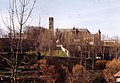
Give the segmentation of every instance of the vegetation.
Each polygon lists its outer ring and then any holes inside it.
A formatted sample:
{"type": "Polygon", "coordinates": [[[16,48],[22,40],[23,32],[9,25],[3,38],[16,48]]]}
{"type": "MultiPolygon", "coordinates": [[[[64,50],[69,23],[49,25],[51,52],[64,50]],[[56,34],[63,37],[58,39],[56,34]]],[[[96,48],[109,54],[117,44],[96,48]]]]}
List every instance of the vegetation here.
{"type": "Polygon", "coordinates": [[[96,78],[91,82],[94,83],[107,83],[103,76],[101,74],[100,76],[96,76],[96,78]]]}
{"type": "MultiPolygon", "coordinates": [[[[120,54],[120,44],[117,42],[115,45],[113,44],[109,46],[104,44],[101,40],[101,34],[100,30],[94,37],[96,38],[90,38],[94,36],[87,36],[91,33],[88,31],[84,33],[86,34],[80,34],[79,29],[74,28],[72,32],[65,33],[63,34],[58,31],[59,35],[58,37],[53,36],[53,32],[48,29],[46,29],[40,26],[38,27],[34,27],[26,26],[29,18],[35,5],[36,1],[36,0],[10,0],[9,17],[10,22],[8,24],[3,20],[6,26],[9,31],[9,38],[7,38],[7,42],[3,40],[0,42],[0,46],[2,47],[4,42],[6,42],[6,47],[10,48],[9,51],[3,52],[3,48],[0,53],[1,61],[0,67],[1,67],[7,64],[8,66],[7,67],[11,74],[8,78],[12,78],[12,83],[16,83],[16,78],[21,78],[24,83],[24,78],[30,78],[34,80],[35,82],[35,77],[45,82],[50,83],[58,82],[67,83],[90,83],[88,82],[97,83],[105,83],[110,81],[111,79],[113,83],[115,81],[113,75],[119,71],[120,69],[120,59],[118,58],[120,54]],[[63,51],[56,47],[57,44],[60,44],[68,48],[72,55],[71,57],[66,57],[66,55],[63,51]],[[32,4],[30,11],[26,11],[28,10],[27,6],[29,5],[30,1],[33,1],[33,6],[32,4]],[[24,46],[29,47],[29,51],[25,52],[24,46]],[[24,37],[25,35],[27,41],[23,42],[24,41],[24,37]],[[17,72],[19,68],[21,68],[21,72],[17,72]],[[18,26],[14,24],[16,24],[16,19],[18,23],[18,26]],[[95,41],[95,44],[91,43],[91,41],[95,41]],[[59,39],[60,43],[55,41],[59,39]],[[114,59],[112,61],[112,58],[116,58],[114,59]],[[92,39],[96,39],[97,40],[92,40],[92,39]],[[80,40],[78,39],[81,38],[80,40]],[[26,42],[27,44],[24,43],[26,42]],[[55,57],[50,57],[53,56],[55,57]]],[[[6,71],[4,75],[2,71],[3,78],[4,77],[8,74],[6,71]]],[[[1,30],[0,29],[0,34],[2,34],[1,30]]]]}
{"type": "Polygon", "coordinates": [[[105,68],[103,72],[106,80],[109,81],[111,80],[113,83],[115,81],[113,76],[119,71],[120,71],[120,59],[113,59],[112,61],[108,61],[106,65],[106,70],[105,68]]]}
{"type": "MultiPolygon", "coordinates": [[[[66,57],[66,54],[61,50],[56,50],[52,51],[50,56],[55,56],[62,57],[66,57]]],[[[40,54],[41,52],[41,55],[49,56],[49,52],[47,51],[48,52],[44,51],[42,52],[41,50],[40,54]]]]}
{"type": "Polygon", "coordinates": [[[9,57],[10,55],[9,59],[7,55],[7,57],[0,55],[1,58],[5,60],[10,67],[9,70],[13,71],[12,72],[11,76],[9,77],[12,78],[12,82],[15,83],[16,83],[17,74],[16,71],[17,73],[17,68],[20,66],[24,59],[19,62],[20,60],[17,58],[21,55],[19,54],[23,54],[22,46],[23,46],[22,44],[23,40],[22,42],[23,38],[22,39],[23,35],[23,29],[26,25],[34,7],[36,2],[36,0],[32,0],[33,1],[30,10],[28,10],[28,5],[31,3],[29,3],[31,0],[10,0],[9,3],[9,12],[8,10],[9,16],[7,22],[4,21],[4,19],[2,19],[5,25],[9,32],[8,34],[10,35],[8,36],[9,38],[7,42],[9,41],[10,49],[9,57]],[[16,25],[17,24],[19,25],[16,25]]]}

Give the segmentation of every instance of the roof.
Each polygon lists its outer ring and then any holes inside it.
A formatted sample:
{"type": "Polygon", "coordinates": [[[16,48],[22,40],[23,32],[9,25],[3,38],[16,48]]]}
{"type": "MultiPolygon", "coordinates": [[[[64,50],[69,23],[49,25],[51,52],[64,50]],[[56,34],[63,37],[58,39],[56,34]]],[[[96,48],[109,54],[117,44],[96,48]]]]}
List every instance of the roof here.
{"type": "Polygon", "coordinates": [[[84,32],[89,32],[90,34],[90,31],[86,28],[81,28],[77,30],[84,32]]]}
{"type": "Polygon", "coordinates": [[[116,77],[120,77],[120,71],[118,72],[113,76],[116,77]]]}
{"type": "Polygon", "coordinates": [[[71,29],[57,29],[58,31],[63,32],[69,32],[73,30],[71,29]]]}
{"type": "MultiPolygon", "coordinates": [[[[74,29],[77,30],[81,32],[86,32],[90,33],[90,31],[86,28],[78,28],[80,29],[76,28],[74,29]]],[[[66,29],[57,29],[58,31],[63,32],[69,32],[75,30],[73,29],[68,29],[64,28],[66,29]]]]}

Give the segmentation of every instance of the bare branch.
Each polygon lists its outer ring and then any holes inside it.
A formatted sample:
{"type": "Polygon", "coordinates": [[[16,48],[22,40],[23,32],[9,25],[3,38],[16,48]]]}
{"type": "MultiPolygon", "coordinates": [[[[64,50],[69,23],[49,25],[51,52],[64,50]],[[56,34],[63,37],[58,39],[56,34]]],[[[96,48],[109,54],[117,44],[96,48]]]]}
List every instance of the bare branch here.
{"type": "Polygon", "coordinates": [[[20,22],[18,11],[17,6],[17,4],[16,0],[15,1],[15,7],[16,15],[18,23],[20,22]]]}
{"type": "Polygon", "coordinates": [[[31,9],[30,10],[28,15],[26,19],[23,23],[24,25],[26,23],[32,12],[34,8],[36,1],[34,1],[34,2],[31,9]]]}
{"type": "Polygon", "coordinates": [[[12,62],[8,59],[4,57],[1,55],[0,56],[0,57],[7,61],[10,65],[11,67],[12,62]]]}
{"type": "Polygon", "coordinates": [[[19,1],[22,7],[23,6],[24,7],[28,5],[30,1],[31,0],[19,0],[19,1]]]}
{"type": "Polygon", "coordinates": [[[16,50],[12,50],[10,51],[11,53],[11,59],[5,57],[0,55],[0,57],[1,57],[9,64],[12,69],[12,74],[13,72],[12,78],[14,79],[13,83],[16,83],[15,79],[16,77],[16,70],[21,63],[23,63],[26,58],[25,56],[24,58],[19,64],[18,61],[19,63],[18,59],[19,53],[20,48],[22,53],[22,41],[23,43],[22,38],[22,33],[23,29],[31,14],[33,9],[36,2],[36,0],[32,0],[34,1],[32,6],[30,10],[28,11],[27,5],[30,3],[30,0],[9,0],[9,11],[8,9],[9,14],[9,18],[7,18],[5,22],[5,20],[3,20],[2,11],[1,12],[1,16],[2,20],[5,25],[9,30],[10,32],[10,36],[12,32],[14,35],[14,37],[11,37],[9,43],[10,41],[10,48],[13,49],[13,48],[16,50]],[[19,30],[19,32],[18,37],[16,42],[16,40],[15,38],[14,40],[16,32],[15,29],[16,31],[16,19],[18,24],[19,24],[18,28],[19,30]],[[21,9],[18,9],[18,5],[19,7],[21,9]],[[16,3],[19,1],[19,4],[16,3]]]}

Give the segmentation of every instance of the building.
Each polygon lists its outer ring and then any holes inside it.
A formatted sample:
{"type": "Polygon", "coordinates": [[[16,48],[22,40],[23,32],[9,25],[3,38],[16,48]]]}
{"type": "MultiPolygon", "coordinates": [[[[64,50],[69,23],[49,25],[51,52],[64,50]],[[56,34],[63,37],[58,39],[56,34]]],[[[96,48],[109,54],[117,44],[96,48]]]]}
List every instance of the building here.
{"type": "Polygon", "coordinates": [[[62,42],[77,44],[83,44],[81,45],[88,44],[96,44],[97,45],[101,43],[101,33],[99,29],[98,32],[94,34],[90,33],[90,31],[88,29],[82,28],[79,29],[74,27],[73,29],[56,29],[56,38],[60,40],[62,44],[62,42]]]}
{"type": "Polygon", "coordinates": [[[117,46],[118,44],[118,40],[103,40],[104,47],[105,46],[117,46]]]}
{"type": "Polygon", "coordinates": [[[115,81],[116,83],[120,83],[120,71],[118,72],[114,75],[115,79],[115,81]]]}
{"type": "Polygon", "coordinates": [[[73,27],[72,29],[56,29],[56,37],[60,44],[64,44],[62,45],[70,51],[70,56],[80,57],[82,55],[86,55],[84,56],[88,57],[92,56],[95,52],[97,54],[101,54],[102,48],[101,50],[102,46],[101,39],[101,34],[100,30],[94,34],[89,31],[88,29],[84,28],[77,28],[73,27]]]}

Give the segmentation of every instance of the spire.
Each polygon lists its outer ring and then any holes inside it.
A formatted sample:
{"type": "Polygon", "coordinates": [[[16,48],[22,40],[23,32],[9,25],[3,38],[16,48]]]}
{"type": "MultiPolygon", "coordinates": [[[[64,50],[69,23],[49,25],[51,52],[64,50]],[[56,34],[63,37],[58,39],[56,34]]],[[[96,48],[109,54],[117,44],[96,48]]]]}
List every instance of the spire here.
{"type": "Polygon", "coordinates": [[[100,28],[98,31],[99,34],[101,34],[100,28]]]}

